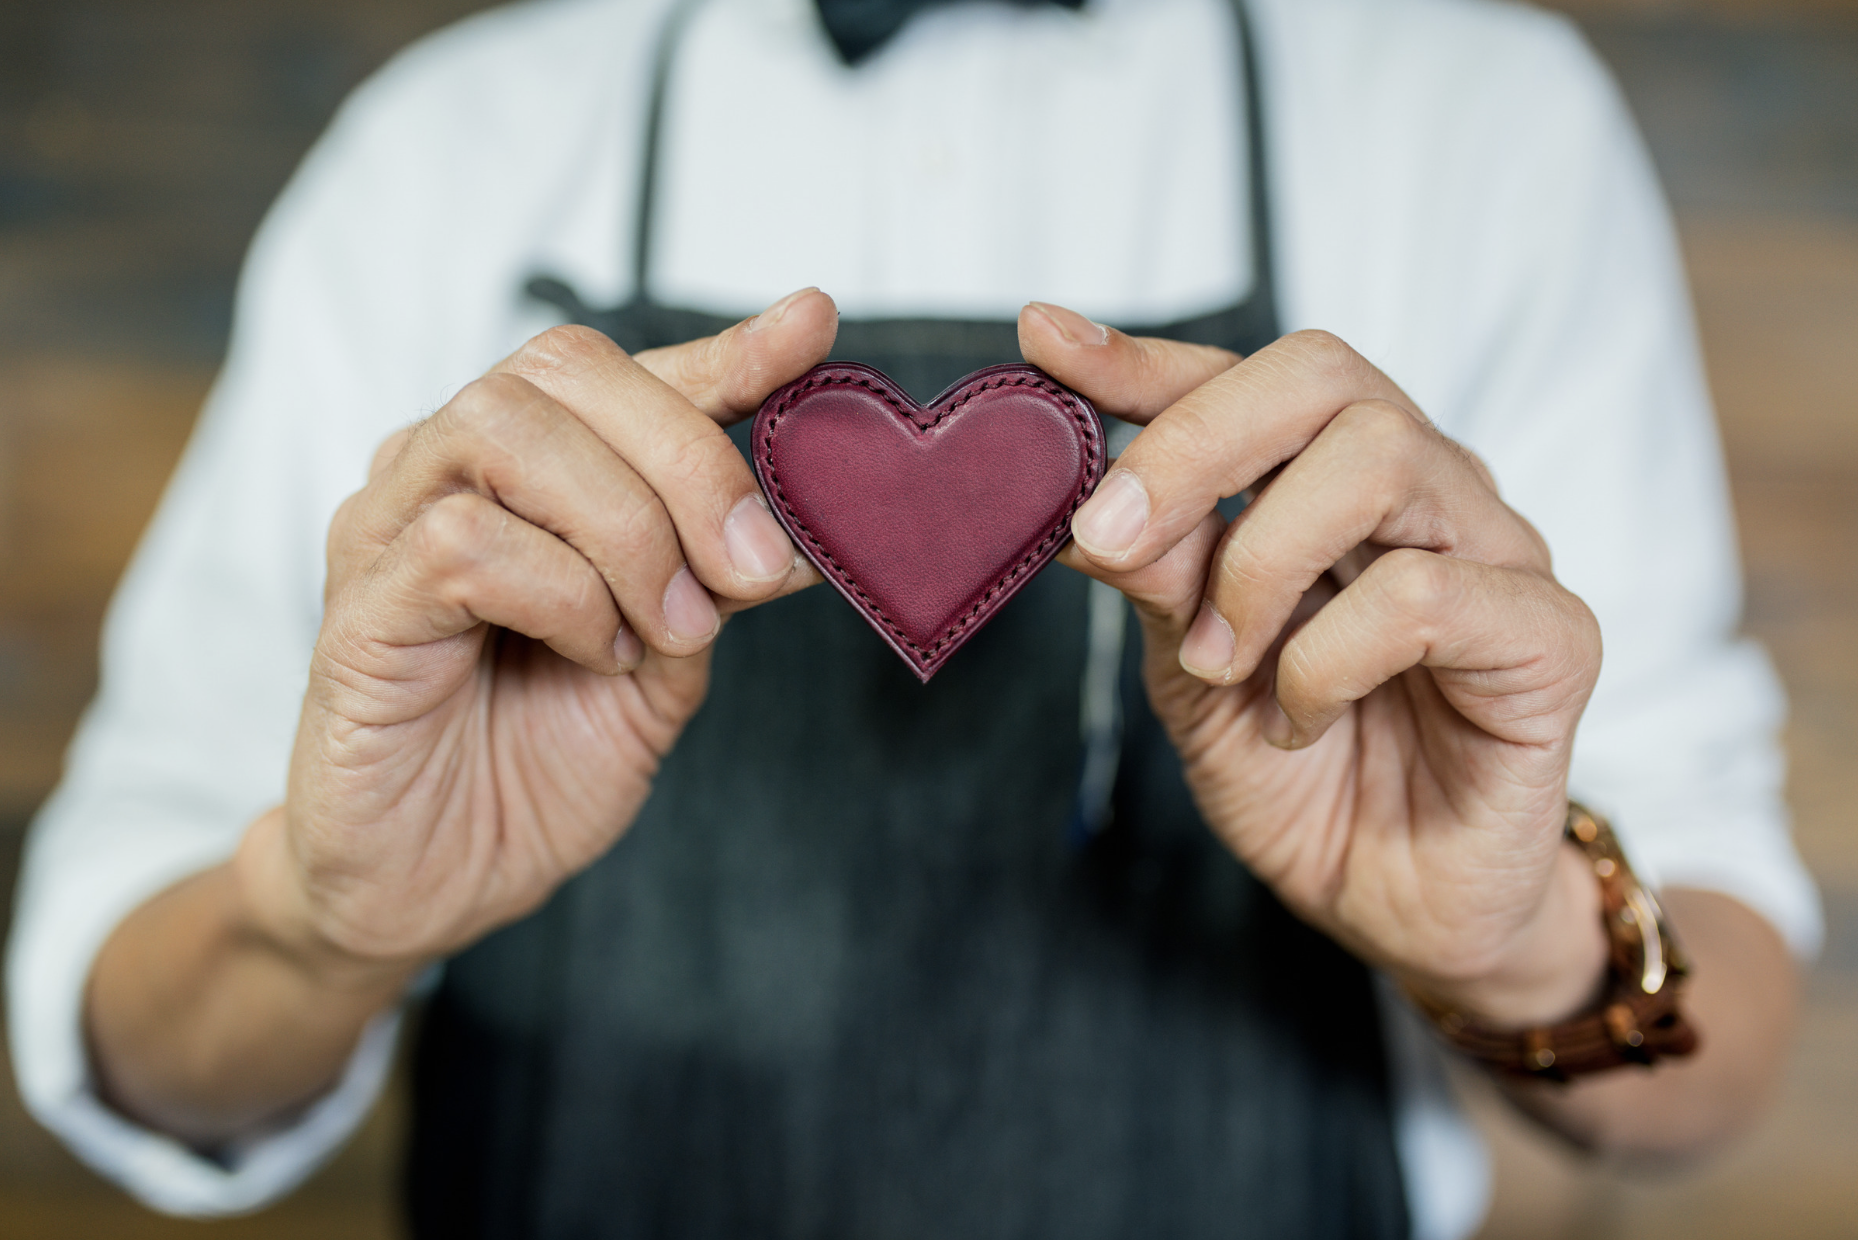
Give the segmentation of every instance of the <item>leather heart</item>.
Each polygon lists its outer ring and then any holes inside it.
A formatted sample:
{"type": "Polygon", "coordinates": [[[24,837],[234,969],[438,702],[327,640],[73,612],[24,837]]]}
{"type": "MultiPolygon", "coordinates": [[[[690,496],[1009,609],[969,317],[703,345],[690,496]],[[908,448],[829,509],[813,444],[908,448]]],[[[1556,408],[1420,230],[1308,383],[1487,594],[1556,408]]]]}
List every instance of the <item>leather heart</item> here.
{"type": "Polygon", "coordinates": [[[1102,425],[1091,403],[1027,364],[991,366],[965,377],[924,407],[880,371],[857,363],[827,363],[777,391],[761,407],[752,430],[753,463],[772,510],[805,555],[925,682],[1061,549],[1068,537],[1070,518],[1103,475],[1105,459],[1102,425]]]}

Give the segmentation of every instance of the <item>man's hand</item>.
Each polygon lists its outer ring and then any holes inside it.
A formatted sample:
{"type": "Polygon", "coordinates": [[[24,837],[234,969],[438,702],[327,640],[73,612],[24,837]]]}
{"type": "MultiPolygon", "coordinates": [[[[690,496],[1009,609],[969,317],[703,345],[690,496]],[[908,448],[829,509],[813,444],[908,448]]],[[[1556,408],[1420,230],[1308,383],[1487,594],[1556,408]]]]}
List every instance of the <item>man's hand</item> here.
{"type": "Polygon", "coordinates": [[[826,356],[837,318],[826,295],[807,290],[713,339],[631,358],[595,331],[567,326],[540,335],[421,424],[383,447],[367,486],[341,507],[330,530],[326,619],[316,648],[283,818],[252,834],[238,859],[283,934],[368,959],[426,958],[447,953],[524,914],[613,843],[643,805],[658,765],[705,696],[710,648],[725,615],[817,580],[765,506],[751,469],[721,427],[753,412],[768,393],[826,356]]]}
{"type": "Polygon", "coordinates": [[[326,607],[294,751],[286,805],[253,823],[233,861],[165,892],[127,918],[100,954],[89,988],[88,1026],[104,1092],[122,1109],[194,1141],[231,1136],[327,1088],[367,1020],[423,965],[524,914],[613,844],[642,807],[658,765],[705,696],[710,647],[726,615],[818,581],[764,505],[750,467],[722,430],[828,354],[837,311],[826,295],[805,289],[717,337],[630,358],[597,332],[563,327],[538,336],[432,416],[381,447],[366,486],[340,508],[329,535],[326,607]]]}
{"type": "MultiPolygon", "coordinates": [[[[1562,1020],[1592,1000],[1606,963],[1597,882],[1576,849],[1561,844],[1571,739],[1600,667],[1600,637],[1589,609],[1556,583],[1541,537],[1501,501],[1482,463],[1434,429],[1402,391],[1336,338],[1299,332],[1244,360],[1220,350],[1125,337],[1060,308],[1032,306],[1019,321],[1024,355],[1113,414],[1145,426],[1077,516],[1066,563],[1124,590],[1143,620],[1147,685],[1207,821],[1229,847],[1299,915],[1405,981],[1493,1021],[1528,1026],[1562,1020]],[[1255,500],[1228,528],[1212,510],[1217,498],[1250,489],[1255,500]]],[[[1663,899],[1696,970],[1684,1003],[1704,1045],[1694,1057],[1585,1078],[1565,1088],[1525,1081],[1504,1084],[1519,1106],[1576,1143],[1620,1156],[1691,1156],[1744,1129],[1774,1094],[1797,1009],[1797,969],[1775,929],[1756,913],[1722,894],[1677,889],[1663,899]]]]}
{"type": "Polygon", "coordinates": [[[1399,388],[1341,341],[1320,332],[1291,335],[1245,360],[1220,350],[1126,337],[1059,308],[1033,305],[1019,321],[1024,356],[1113,414],[1145,427],[1076,516],[1065,562],[1124,591],[1142,617],[1149,696],[1181,754],[1189,783],[1212,830],[1294,910],[1358,954],[1441,997],[1517,1026],[1561,1019],[1589,1000],[1603,972],[1605,951],[1595,883],[1573,850],[1561,847],[1572,737],[1601,665],[1600,633],[1588,608],[1555,581],[1544,540],[1499,498],[1489,473],[1470,453],[1438,432],[1399,388]],[[1213,510],[1219,498],[1252,489],[1256,498],[1230,527],[1213,510]]]}

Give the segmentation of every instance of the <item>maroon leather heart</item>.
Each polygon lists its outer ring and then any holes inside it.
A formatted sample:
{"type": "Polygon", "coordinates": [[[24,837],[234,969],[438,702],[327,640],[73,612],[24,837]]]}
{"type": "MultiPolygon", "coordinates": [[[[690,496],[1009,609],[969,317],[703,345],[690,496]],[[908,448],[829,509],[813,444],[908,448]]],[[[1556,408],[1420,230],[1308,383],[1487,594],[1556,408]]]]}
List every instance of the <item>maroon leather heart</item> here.
{"type": "Polygon", "coordinates": [[[827,363],[774,393],[758,412],[752,432],[753,463],[772,509],[799,548],[925,682],[1063,547],[1072,515],[1101,478],[1105,462],[1102,424],[1090,403],[1030,365],[998,365],[974,372],[923,407],[883,373],[857,363],[827,363]]]}

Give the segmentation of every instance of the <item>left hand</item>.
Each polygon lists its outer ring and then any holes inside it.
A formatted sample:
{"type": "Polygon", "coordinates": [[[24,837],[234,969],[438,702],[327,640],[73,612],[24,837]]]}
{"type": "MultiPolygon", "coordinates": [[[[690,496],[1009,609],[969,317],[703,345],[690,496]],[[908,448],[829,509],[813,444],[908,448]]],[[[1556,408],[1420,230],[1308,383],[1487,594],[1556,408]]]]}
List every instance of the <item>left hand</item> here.
{"type": "Polygon", "coordinates": [[[1293,911],[1366,959],[1445,1000],[1517,1026],[1562,1019],[1592,999],[1606,955],[1594,877],[1562,839],[1572,738],[1600,668],[1601,636],[1589,608],[1555,580],[1544,539],[1501,499],[1483,463],[1437,430],[1404,392],[1352,349],[1326,333],[1298,332],[1243,360],[1223,350],[1122,336],[1063,309],[1031,305],[1019,319],[1024,356],[1110,413],[1145,427],[1076,516],[1064,562],[1125,592],[1142,619],[1147,687],[1208,825],[1293,911]],[[1213,509],[1219,498],[1256,487],[1255,500],[1229,527],[1213,509]]]}

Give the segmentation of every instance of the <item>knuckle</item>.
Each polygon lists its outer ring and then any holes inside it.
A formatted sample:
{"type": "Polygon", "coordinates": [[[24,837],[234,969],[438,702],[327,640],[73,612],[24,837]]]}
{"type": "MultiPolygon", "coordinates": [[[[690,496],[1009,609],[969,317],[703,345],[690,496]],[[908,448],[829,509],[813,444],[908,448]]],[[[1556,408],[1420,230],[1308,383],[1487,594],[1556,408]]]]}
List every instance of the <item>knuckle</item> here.
{"type": "Polygon", "coordinates": [[[1451,563],[1444,557],[1414,548],[1401,548],[1389,552],[1380,558],[1371,569],[1380,593],[1389,606],[1410,618],[1426,620],[1436,615],[1447,603],[1454,593],[1454,581],[1451,563]]]}
{"type": "Polygon", "coordinates": [[[540,394],[532,384],[517,376],[499,372],[480,377],[461,389],[433,420],[441,431],[475,441],[493,443],[503,439],[511,426],[531,415],[540,402],[540,394]]]}
{"type": "Polygon", "coordinates": [[[723,485],[743,463],[740,454],[725,433],[713,424],[704,422],[682,441],[670,455],[666,465],[667,473],[679,486],[693,490],[713,489],[723,485]]]}
{"type": "Polygon", "coordinates": [[[1375,372],[1374,367],[1357,351],[1340,337],[1324,329],[1303,329],[1284,338],[1282,342],[1286,350],[1299,363],[1299,367],[1324,377],[1341,389],[1357,389],[1370,382],[1375,372]]]}
{"type": "Polygon", "coordinates": [[[1386,401],[1372,400],[1347,405],[1324,430],[1323,439],[1333,455],[1326,454],[1332,467],[1342,469],[1354,479],[1349,488],[1351,509],[1357,517],[1372,518],[1377,524],[1397,508],[1417,484],[1421,475],[1427,429],[1405,409],[1386,401]]]}
{"type": "Polygon", "coordinates": [[[629,571],[651,560],[664,557],[675,540],[670,519],[661,501],[647,490],[625,496],[614,508],[607,527],[615,570],[629,571]]]}
{"type": "Polygon", "coordinates": [[[1134,457],[1179,462],[1202,462],[1222,456],[1225,442],[1232,434],[1230,410],[1216,400],[1197,393],[1175,405],[1164,418],[1158,419],[1142,432],[1132,449],[1134,457]]]}
{"type": "Polygon", "coordinates": [[[464,479],[475,488],[496,487],[498,479],[509,480],[511,467],[522,474],[524,465],[565,430],[563,413],[553,401],[525,379],[509,374],[491,374],[472,382],[441,411],[438,431],[449,444],[440,454],[454,458],[454,469],[462,469],[464,479]]]}
{"type": "Polygon", "coordinates": [[[597,367],[625,354],[609,337],[592,328],[576,324],[567,324],[549,328],[528,341],[511,360],[520,370],[543,371],[597,367]]]}
{"type": "Polygon", "coordinates": [[[1361,360],[1355,350],[1334,333],[1320,328],[1298,330],[1285,338],[1286,345],[1325,367],[1336,368],[1358,364],[1361,360]]]}
{"type": "Polygon", "coordinates": [[[444,576],[456,576],[467,572],[481,563],[508,518],[502,509],[471,493],[459,492],[445,497],[430,505],[408,530],[409,550],[416,561],[428,571],[444,576]]]}
{"type": "MultiPolygon", "coordinates": [[[[1241,522],[1233,532],[1218,559],[1217,576],[1222,600],[1230,598],[1237,607],[1248,611],[1262,600],[1282,592],[1289,584],[1298,586],[1301,566],[1285,562],[1281,547],[1274,546],[1270,539],[1248,538],[1246,526],[1241,522]]],[[[1313,578],[1320,568],[1309,574],[1313,578]]]]}
{"type": "Polygon", "coordinates": [[[1305,328],[1292,333],[1285,337],[1286,342],[1303,349],[1316,353],[1326,353],[1338,350],[1345,350],[1349,347],[1334,333],[1322,328],[1305,328]]]}
{"type": "MultiPolygon", "coordinates": [[[[661,567],[674,564],[681,558],[677,530],[661,497],[643,483],[616,488],[604,501],[597,528],[588,531],[587,552],[599,576],[616,595],[632,598],[649,583],[661,567]]],[[[671,574],[668,568],[658,582],[660,588],[671,574]]]]}
{"type": "Polygon", "coordinates": [[[1597,616],[1583,599],[1559,584],[1551,581],[1552,587],[1568,616],[1568,626],[1572,632],[1572,644],[1579,657],[1590,661],[1597,667],[1601,659],[1603,650],[1603,632],[1597,616]]]}
{"type": "Polygon", "coordinates": [[[1409,412],[1390,402],[1376,399],[1358,402],[1346,406],[1333,421],[1334,429],[1359,450],[1375,459],[1386,460],[1406,455],[1421,439],[1424,430],[1409,412]]]}

